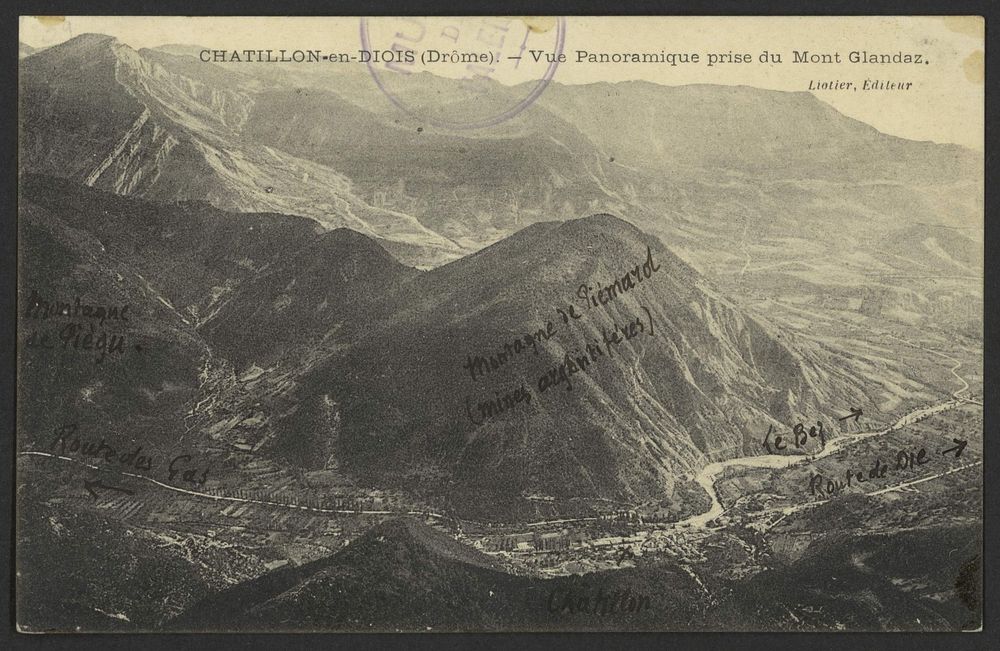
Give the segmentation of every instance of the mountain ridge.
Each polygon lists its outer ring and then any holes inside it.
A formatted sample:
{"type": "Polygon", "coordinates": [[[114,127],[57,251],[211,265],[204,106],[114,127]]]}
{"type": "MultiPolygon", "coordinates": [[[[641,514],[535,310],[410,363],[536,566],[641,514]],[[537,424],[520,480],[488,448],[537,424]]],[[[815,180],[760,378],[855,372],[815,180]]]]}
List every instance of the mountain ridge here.
{"type": "Polygon", "coordinates": [[[133,50],[116,39],[101,35],[82,35],[25,59],[21,77],[22,100],[23,166],[29,171],[64,177],[121,194],[136,194],[154,200],[204,199],[226,210],[302,214],[330,227],[349,226],[361,232],[455,255],[459,251],[454,243],[433,233],[408,216],[375,208],[353,195],[349,179],[326,167],[269,148],[241,141],[236,135],[253,103],[249,87],[236,73],[206,64],[195,69],[170,64],[184,58],[158,52],[133,50]],[[60,116],[74,113],[95,137],[82,138],[60,116]],[[215,70],[204,82],[184,75],[195,72],[203,77],[215,70]],[[95,168],[91,160],[102,161],[95,168]]]}

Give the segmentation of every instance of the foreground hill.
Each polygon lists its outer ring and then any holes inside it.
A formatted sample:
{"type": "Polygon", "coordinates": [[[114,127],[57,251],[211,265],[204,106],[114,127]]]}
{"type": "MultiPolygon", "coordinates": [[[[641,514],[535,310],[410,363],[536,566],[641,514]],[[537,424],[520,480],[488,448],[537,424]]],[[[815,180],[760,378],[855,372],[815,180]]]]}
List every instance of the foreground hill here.
{"type": "Polygon", "coordinates": [[[295,568],[284,568],[208,597],[176,618],[169,626],[183,630],[357,630],[462,631],[565,629],[639,630],[694,627],[701,604],[700,589],[693,579],[678,568],[661,568],[645,572],[631,571],[543,580],[508,574],[486,556],[419,522],[399,520],[380,524],[336,554],[295,568]],[[565,605],[572,596],[574,611],[581,597],[589,601],[590,607],[573,613],[565,605]]]}
{"type": "Polygon", "coordinates": [[[899,536],[917,555],[907,563],[899,562],[895,539],[884,534],[820,532],[801,559],[739,579],[727,575],[723,567],[714,568],[715,576],[696,581],[695,576],[670,560],[599,573],[545,579],[511,574],[495,565],[492,559],[419,522],[399,520],[380,524],[336,554],[298,567],[286,567],[216,593],[196,602],[167,625],[174,630],[307,631],[344,631],[385,630],[408,631],[670,630],[815,631],[842,629],[859,631],[898,630],[954,631],[975,622],[980,599],[969,558],[978,553],[976,531],[969,527],[936,527],[903,532],[899,536]],[[943,560],[940,555],[946,548],[958,552],[943,560]]]}

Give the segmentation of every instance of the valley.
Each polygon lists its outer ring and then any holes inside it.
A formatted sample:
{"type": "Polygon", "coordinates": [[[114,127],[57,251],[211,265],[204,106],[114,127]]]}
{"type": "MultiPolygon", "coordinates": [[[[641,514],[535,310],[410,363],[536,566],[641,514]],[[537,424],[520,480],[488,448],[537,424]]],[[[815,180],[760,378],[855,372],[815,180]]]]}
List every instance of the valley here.
{"type": "MultiPolygon", "coordinates": [[[[647,521],[637,514],[642,507],[622,508],[608,515],[531,523],[529,530],[510,525],[466,521],[443,514],[419,510],[369,509],[361,506],[330,510],[308,496],[282,491],[274,500],[229,495],[231,488],[201,494],[130,473],[104,470],[103,474],[119,474],[115,485],[132,486],[141,497],[102,495],[95,503],[77,497],[78,507],[120,519],[130,529],[149,532],[166,539],[185,540],[186,552],[196,558],[213,548],[249,550],[271,569],[287,564],[266,559],[290,557],[302,565],[336,551],[373,524],[403,517],[419,519],[464,544],[495,557],[514,576],[551,577],[622,571],[628,569],[679,568],[699,581],[712,604],[728,592],[725,583],[777,571],[789,558],[784,546],[792,540],[819,542],[831,534],[829,528],[808,514],[835,501],[843,507],[862,497],[871,500],[863,509],[864,517],[854,522],[860,536],[883,536],[910,530],[932,531],[937,527],[959,526],[975,517],[975,511],[933,508],[930,516],[925,510],[933,503],[947,504],[960,497],[976,505],[975,470],[981,463],[981,442],[970,439],[969,451],[943,471],[931,466],[916,479],[894,483],[841,497],[813,498],[792,467],[821,467],[821,459],[833,458],[838,466],[858,455],[860,445],[884,447],[883,438],[927,440],[916,424],[931,433],[976,435],[978,407],[970,403],[950,401],[903,417],[890,429],[847,437],[811,458],[769,457],[738,459],[708,472],[714,505],[706,511],[674,522],[647,521]],[[182,494],[165,502],[129,479],[155,483],[157,488],[182,494]],[[957,431],[953,411],[971,418],[963,432],[957,431]],[[905,505],[918,499],[923,506],[918,521],[905,505]],[[254,531],[260,547],[246,548],[245,536],[254,531]],[[755,488],[765,472],[766,483],[755,488]],[[196,501],[186,504],[185,495],[196,501]]],[[[52,513],[67,497],[47,497],[52,513]]],[[[371,495],[367,498],[389,506],[393,501],[371,495]]],[[[37,458],[44,453],[23,453],[37,458]]]]}

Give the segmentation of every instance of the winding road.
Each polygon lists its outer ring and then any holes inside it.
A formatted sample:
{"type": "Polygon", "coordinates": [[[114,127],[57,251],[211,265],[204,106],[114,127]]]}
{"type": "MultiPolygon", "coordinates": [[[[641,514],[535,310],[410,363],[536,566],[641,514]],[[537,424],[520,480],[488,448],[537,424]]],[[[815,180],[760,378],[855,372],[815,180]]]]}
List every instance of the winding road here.
{"type": "Polygon", "coordinates": [[[253,504],[327,514],[419,516],[452,521],[453,517],[427,511],[360,510],[344,509],[330,509],[265,500],[212,494],[183,488],[170,484],[165,483],[144,475],[97,466],[74,458],[37,451],[22,451],[17,456],[27,456],[51,458],[74,463],[101,472],[142,480],[171,491],[191,496],[218,501],[253,504]]]}

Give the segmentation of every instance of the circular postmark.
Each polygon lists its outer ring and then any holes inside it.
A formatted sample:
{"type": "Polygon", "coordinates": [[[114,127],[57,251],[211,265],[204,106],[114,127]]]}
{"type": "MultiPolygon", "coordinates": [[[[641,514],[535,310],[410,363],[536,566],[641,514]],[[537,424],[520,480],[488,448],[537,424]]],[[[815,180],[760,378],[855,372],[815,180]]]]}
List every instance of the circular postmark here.
{"type": "Polygon", "coordinates": [[[458,130],[480,129],[497,125],[518,115],[535,101],[550,83],[560,62],[564,61],[565,18],[469,17],[386,18],[361,18],[360,29],[363,60],[378,87],[395,106],[420,121],[439,128],[458,130]]]}

